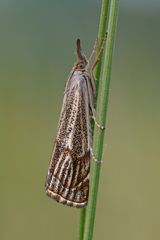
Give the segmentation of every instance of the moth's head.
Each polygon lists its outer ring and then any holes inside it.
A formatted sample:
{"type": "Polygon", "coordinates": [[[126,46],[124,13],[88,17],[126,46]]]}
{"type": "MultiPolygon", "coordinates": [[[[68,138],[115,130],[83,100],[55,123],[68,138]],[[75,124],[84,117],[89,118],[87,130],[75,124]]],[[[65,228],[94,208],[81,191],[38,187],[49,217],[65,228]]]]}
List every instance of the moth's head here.
{"type": "Polygon", "coordinates": [[[76,62],[77,68],[82,69],[84,69],[88,63],[87,59],[86,58],[86,57],[83,52],[82,52],[80,39],[77,39],[76,43],[77,49],[77,64],[76,62]]]}

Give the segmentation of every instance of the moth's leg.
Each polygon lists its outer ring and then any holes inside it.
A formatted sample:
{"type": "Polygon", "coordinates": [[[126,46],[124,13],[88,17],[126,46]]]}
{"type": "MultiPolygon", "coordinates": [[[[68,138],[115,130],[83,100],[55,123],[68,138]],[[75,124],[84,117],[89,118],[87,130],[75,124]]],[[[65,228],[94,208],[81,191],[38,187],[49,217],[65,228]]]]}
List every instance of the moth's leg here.
{"type": "Polygon", "coordinates": [[[96,50],[98,43],[98,38],[96,38],[92,52],[88,60],[88,70],[90,68],[92,60],[93,59],[95,54],[96,54],[96,50]]]}
{"type": "MultiPolygon", "coordinates": [[[[102,42],[102,44],[99,51],[97,55],[94,63],[93,64],[91,72],[91,83],[95,88],[95,79],[93,71],[95,67],[100,59],[101,55],[103,51],[107,36],[107,33],[106,33],[102,42]]],[[[90,106],[92,114],[93,120],[94,118],[95,125],[99,128],[103,130],[105,129],[105,127],[100,125],[97,121],[96,118],[96,111],[94,107],[94,103],[93,96],[91,94],[90,86],[88,86],[89,96],[90,102],[90,106]]]]}
{"type": "Polygon", "coordinates": [[[107,32],[106,32],[104,37],[100,48],[98,53],[97,54],[97,55],[94,62],[92,66],[92,72],[99,61],[103,51],[104,47],[107,37],[107,32]]]}
{"type": "Polygon", "coordinates": [[[96,83],[95,78],[93,72],[90,72],[90,75],[91,85],[93,89],[93,95],[95,98],[96,94],[96,83]]]}
{"type": "Polygon", "coordinates": [[[94,74],[94,69],[100,59],[100,57],[103,51],[105,42],[106,42],[107,34],[108,33],[106,33],[102,42],[102,44],[98,53],[93,64],[92,65],[91,60],[96,52],[96,50],[98,42],[98,38],[96,39],[92,53],[89,59],[89,62],[87,67],[90,73],[91,77],[91,83],[93,88],[94,96],[96,95],[96,78],[94,74]]]}
{"type": "Polygon", "coordinates": [[[94,71],[90,71],[92,72],[90,73],[92,78],[94,82],[95,85],[96,80],[97,80],[95,76],[94,71]]]}
{"type": "Polygon", "coordinates": [[[87,78],[87,86],[88,92],[89,102],[89,106],[91,110],[92,116],[93,120],[94,118],[95,125],[99,128],[103,130],[105,129],[105,127],[100,125],[97,121],[96,118],[96,111],[94,107],[94,95],[92,86],[92,82],[90,78],[87,78]]]}
{"type": "Polygon", "coordinates": [[[93,150],[90,146],[90,150],[92,157],[93,161],[94,161],[99,164],[101,164],[103,161],[96,159],[96,158],[93,152],[93,150]]]}
{"type": "Polygon", "coordinates": [[[102,130],[106,129],[105,128],[105,127],[99,124],[96,119],[96,111],[92,105],[91,109],[92,113],[92,117],[96,126],[102,130]]]}

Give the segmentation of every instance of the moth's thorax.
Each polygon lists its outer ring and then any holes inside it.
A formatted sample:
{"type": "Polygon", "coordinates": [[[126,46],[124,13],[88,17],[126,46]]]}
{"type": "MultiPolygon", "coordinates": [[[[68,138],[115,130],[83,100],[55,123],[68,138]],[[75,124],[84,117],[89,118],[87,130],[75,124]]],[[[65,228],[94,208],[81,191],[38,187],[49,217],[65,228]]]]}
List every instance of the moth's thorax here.
{"type": "Polygon", "coordinates": [[[71,75],[78,78],[76,79],[86,76],[87,77],[88,76],[89,77],[90,75],[89,71],[85,68],[81,69],[76,67],[75,65],[72,70],[73,71],[73,75],[71,75]]]}
{"type": "Polygon", "coordinates": [[[79,69],[75,69],[73,75],[79,77],[77,76],[81,76],[88,75],[89,74],[87,70],[85,68],[83,71],[79,69]]]}
{"type": "Polygon", "coordinates": [[[86,84],[87,79],[91,78],[88,76],[90,76],[88,72],[87,71],[83,71],[83,72],[80,70],[74,70],[72,73],[70,80],[70,91],[72,88],[76,88],[78,91],[80,90],[78,90],[80,87],[80,89],[83,88],[83,85],[86,84]],[[77,88],[78,87],[78,89],[77,88]]]}

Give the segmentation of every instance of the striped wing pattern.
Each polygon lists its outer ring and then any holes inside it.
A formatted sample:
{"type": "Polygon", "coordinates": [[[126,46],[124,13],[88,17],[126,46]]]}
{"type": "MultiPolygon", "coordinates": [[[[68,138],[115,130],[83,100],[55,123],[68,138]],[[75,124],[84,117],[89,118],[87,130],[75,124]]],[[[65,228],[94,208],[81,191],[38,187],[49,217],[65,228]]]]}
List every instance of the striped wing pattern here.
{"type": "Polygon", "coordinates": [[[87,82],[89,80],[85,73],[77,70],[72,73],[66,85],[65,94],[64,96],[62,109],[60,117],[57,135],[52,154],[49,166],[48,173],[46,181],[46,189],[47,195],[61,203],[78,208],[87,206],[89,187],[89,181],[90,159],[90,145],[89,122],[89,102],[87,82]]]}

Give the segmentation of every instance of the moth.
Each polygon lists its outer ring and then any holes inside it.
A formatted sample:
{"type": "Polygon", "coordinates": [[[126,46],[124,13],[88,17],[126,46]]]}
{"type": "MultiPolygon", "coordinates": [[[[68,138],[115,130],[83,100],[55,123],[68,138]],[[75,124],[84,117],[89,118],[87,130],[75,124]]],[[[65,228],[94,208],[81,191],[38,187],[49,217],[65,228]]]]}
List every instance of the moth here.
{"type": "Polygon", "coordinates": [[[94,100],[96,92],[95,82],[93,76],[92,71],[98,61],[103,48],[102,46],[92,66],[91,65],[92,59],[94,55],[96,47],[94,48],[89,61],[88,61],[81,48],[80,39],[77,39],[76,46],[77,56],[77,60],[72,69],[65,87],[63,102],[58,127],[57,134],[52,153],[45,184],[46,191],[47,195],[59,202],[72,207],[81,208],[85,207],[88,201],[89,187],[89,181],[90,163],[92,155],[92,138],[90,128],[90,117],[93,117],[96,126],[102,128],[96,120],[96,112],[94,106],[94,100]]]}

